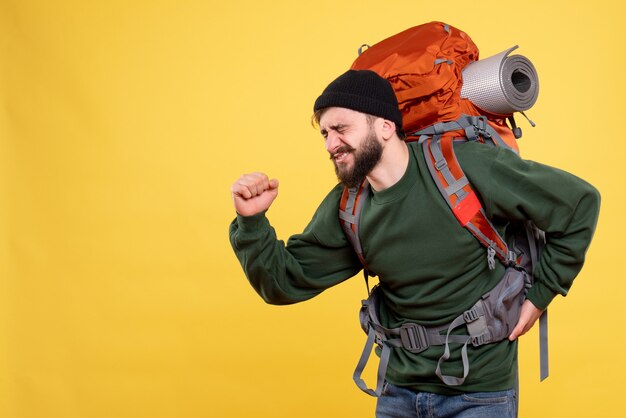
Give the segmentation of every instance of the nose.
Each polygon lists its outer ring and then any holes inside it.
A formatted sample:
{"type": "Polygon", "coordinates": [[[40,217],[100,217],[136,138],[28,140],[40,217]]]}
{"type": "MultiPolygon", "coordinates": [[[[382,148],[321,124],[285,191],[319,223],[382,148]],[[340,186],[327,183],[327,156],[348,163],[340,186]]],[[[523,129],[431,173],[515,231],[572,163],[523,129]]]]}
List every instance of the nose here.
{"type": "Polygon", "coordinates": [[[337,133],[333,132],[329,132],[326,137],[325,142],[326,149],[328,152],[332,154],[336,149],[340,147],[342,142],[339,135],[337,133]]]}

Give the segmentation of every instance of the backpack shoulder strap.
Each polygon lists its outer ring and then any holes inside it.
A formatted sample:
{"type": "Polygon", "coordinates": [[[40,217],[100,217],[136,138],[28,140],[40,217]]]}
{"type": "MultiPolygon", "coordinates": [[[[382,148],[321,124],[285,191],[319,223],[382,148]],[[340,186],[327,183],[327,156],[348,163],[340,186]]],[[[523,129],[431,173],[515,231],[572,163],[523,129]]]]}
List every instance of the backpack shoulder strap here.
{"type": "Polygon", "coordinates": [[[376,276],[368,267],[365,261],[362,247],[359,236],[360,219],[363,205],[370,191],[370,185],[365,179],[360,186],[351,188],[345,187],[340,200],[339,211],[339,220],[348,240],[353,247],[363,266],[367,285],[367,276],[376,276]]]}
{"type": "Polygon", "coordinates": [[[432,177],[442,196],[450,207],[454,215],[462,226],[469,230],[488,250],[488,257],[490,268],[495,268],[495,257],[499,258],[505,265],[509,265],[514,259],[514,255],[509,252],[508,246],[487,217],[477,196],[459,164],[454,151],[453,145],[455,137],[447,135],[443,136],[435,135],[431,137],[422,137],[422,143],[425,159],[432,177]]]}

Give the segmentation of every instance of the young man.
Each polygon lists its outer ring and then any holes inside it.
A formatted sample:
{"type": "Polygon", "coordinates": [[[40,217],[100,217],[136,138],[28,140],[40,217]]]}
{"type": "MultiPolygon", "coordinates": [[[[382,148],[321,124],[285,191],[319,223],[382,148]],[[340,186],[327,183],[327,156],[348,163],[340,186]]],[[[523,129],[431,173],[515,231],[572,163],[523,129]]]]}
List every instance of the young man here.
{"type": "MultiPolygon", "coordinates": [[[[447,324],[470,307],[499,282],[505,270],[501,264],[489,269],[485,250],[469,232],[461,227],[437,189],[424,158],[421,146],[403,141],[402,120],[394,93],[388,81],[369,71],[350,70],[332,82],[314,103],[315,116],[340,182],[325,198],[302,233],[292,236],[285,245],[278,239],[264,214],[277,196],[278,181],[260,173],[246,174],[236,181],[231,190],[237,217],[230,226],[231,243],[251,284],[267,303],[288,304],[306,300],[358,273],[363,267],[340,226],[338,215],[339,203],[344,185],[354,187],[366,178],[372,188],[363,207],[359,234],[367,267],[380,278],[381,300],[379,315],[383,327],[396,328],[409,321],[429,327],[447,324]]],[[[535,271],[535,284],[527,293],[518,322],[508,339],[475,347],[470,346],[467,351],[471,371],[462,385],[446,385],[435,373],[443,346],[433,346],[417,354],[401,348],[392,348],[386,378],[388,383],[377,405],[377,417],[417,417],[444,416],[515,417],[515,385],[518,337],[528,331],[557,294],[565,295],[583,264],[585,253],[593,234],[599,207],[599,194],[592,186],[568,173],[533,162],[523,160],[508,150],[468,141],[455,147],[456,155],[470,182],[479,194],[486,213],[500,231],[508,221],[531,220],[546,233],[546,245],[535,271]]],[[[463,367],[461,355],[454,353],[445,366],[448,375],[461,375],[463,367]]]]}

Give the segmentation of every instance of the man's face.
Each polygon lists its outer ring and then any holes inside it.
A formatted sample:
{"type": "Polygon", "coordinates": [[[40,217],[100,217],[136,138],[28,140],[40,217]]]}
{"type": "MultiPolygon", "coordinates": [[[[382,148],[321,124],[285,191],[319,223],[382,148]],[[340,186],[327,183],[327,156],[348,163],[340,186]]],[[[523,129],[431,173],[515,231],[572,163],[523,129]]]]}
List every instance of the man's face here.
{"type": "Polygon", "coordinates": [[[320,119],[320,130],[326,141],[326,148],[334,165],[338,179],[348,187],[357,187],[379,162],[382,155],[382,147],[373,124],[365,114],[344,108],[328,108],[320,119]]]}

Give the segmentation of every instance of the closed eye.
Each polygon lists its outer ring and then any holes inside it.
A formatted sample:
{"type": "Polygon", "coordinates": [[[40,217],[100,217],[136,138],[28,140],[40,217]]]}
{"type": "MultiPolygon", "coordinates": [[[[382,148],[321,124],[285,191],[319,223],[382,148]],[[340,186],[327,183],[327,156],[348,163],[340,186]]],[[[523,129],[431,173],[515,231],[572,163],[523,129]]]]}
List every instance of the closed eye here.
{"type": "Polygon", "coordinates": [[[320,134],[325,138],[327,138],[329,130],[337,132],[338,134],[342,134],[343,133],[347,130],[348,126],[344,124],[337,124],[335,125],[329,126],[328,129],[321,129],[320,134]]]}

